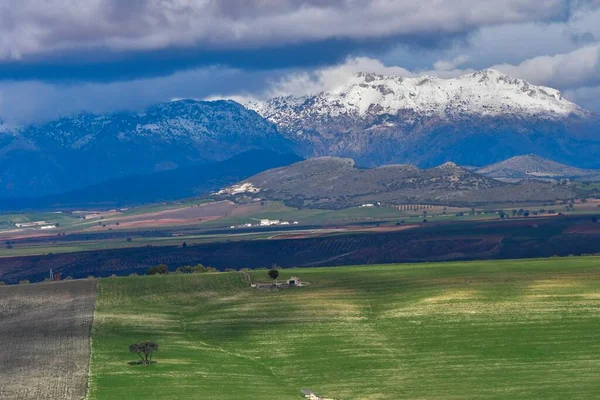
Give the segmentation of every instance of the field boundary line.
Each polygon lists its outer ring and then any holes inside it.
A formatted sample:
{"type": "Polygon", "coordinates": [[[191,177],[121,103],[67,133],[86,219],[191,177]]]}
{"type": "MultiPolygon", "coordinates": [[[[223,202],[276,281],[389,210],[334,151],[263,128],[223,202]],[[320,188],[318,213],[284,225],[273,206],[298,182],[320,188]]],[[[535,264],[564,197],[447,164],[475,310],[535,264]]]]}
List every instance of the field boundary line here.
{"type": "Polygon", "coordinates": [[[92,320],[90,325],[89,342],[89,352],[87,373],[86,390],[86,395],[81,400],[90,400],[91,396],[92,386],[91,387],[92,371],[93,345],[93,340],[95,324],[95,317],[97,304],[98,294],[98,281],[94,279],[94,310],[92,314],[92,320]]]}

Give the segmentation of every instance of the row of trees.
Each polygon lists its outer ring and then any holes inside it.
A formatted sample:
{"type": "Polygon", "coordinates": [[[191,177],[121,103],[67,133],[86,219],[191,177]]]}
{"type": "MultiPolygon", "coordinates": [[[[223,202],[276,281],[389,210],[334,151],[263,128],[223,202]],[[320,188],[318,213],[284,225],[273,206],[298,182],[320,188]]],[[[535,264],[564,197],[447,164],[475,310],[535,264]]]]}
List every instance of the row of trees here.
{"type": "MultiPolygon", "coordinates": [[[[207,273],[208,272],[218,272],[217,268],[205,266],[201,264],[198,264],[194,266],[187,265],[189,266],[178,267],[173,273],[180,274],[207,273]]],[[[147,275],[165,275],[170,273],[169,269],[167,265],[163,264],[159,264],[159,265],[152,267],[147,270],[147,275]]]]}

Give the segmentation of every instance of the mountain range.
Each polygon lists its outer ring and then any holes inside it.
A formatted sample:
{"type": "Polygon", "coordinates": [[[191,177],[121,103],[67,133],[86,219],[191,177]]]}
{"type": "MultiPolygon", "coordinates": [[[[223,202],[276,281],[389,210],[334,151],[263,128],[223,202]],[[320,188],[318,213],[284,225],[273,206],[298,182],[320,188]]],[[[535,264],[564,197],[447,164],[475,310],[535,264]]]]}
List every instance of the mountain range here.
{"type": "Polygon", "coordinates": [[[502,205],[527,202],[550,202],[575,198],[575,194],[571,187],[563,184],[529,180],[517,183],[509,183],[481,175],[449,162],[433,168],[423,169],[410,165],[392,165],[366,169],[357,167],[353,160],[333,157],[322,157],[307,160],[261,173],[224,190],[218,194],[231,198],[243,196],[282,201],[291,206],[313,208],[338,209],[379,202],[392,205],[417,204],[456,206],[465,206],[502,205]]]}
{"type": "Polygon", "coordinates": [[[452,79],[442,79],[431,77],[410,78],[372,74],[358,74],[346,82],[330,90],[311,96],[273,98],[267,102],[251,103],[247,105],[278,126],[282,134],[296,145],[295,150],[306,158],[320,156],[334,156],[354,158],[359,165],[370,166],[398,163],[408,163],[424,167],[431,167],[451,160],[462,165],[487,165],[519,154],[534,153],[547,158],[583,167],[600,167],[600,162],[595,155],[600,151],[600,121],[598,117],[563,98],[560,92],[554,89],[533,85],[521,79],[515,79],[494,70],[485,70],[452,79]]]}
{"type": "Polygon", "coordinates": [[[252,149],[270,150],[287,153],[290,147],[286,139],[279,135],[275,126],[252,111],[233,101],[200,102],[191,100],[171,102],[155,106],[139,113],[126,112],[106,114],[84,114],[59,119],[49,123],[21,128],[0,134],[0,197],[34,197],[62,193],[122,177],[145,174],[223,160],[252,149]]]}
{"type": "Polygon", "coordinates": [[[489,165],[519,155],[529,153],[580,168],[600,168],[600,117],[564,99],[559,91],[547,87],[535,86],[492,70],[485,70],[453,79],[440,79],[431,77],[409,78],[362,73],[354,76],[336,87],[315,95],[295,97],[283,97],[242,105],[232,101],[175,101],[157,105],[140,112],[120,112],[104,114],[82,114],[58,119],[47,123],[15,128],[0,124],[0,198],[35,198],[72,192],[121,179],[219,162],[251,150],[271,151],[283,154],[295,153],[302,158],[329,156],[354,159],[359,166],[374,167],[389,164],[412,164],[424,169],[452,161],[460,165],[489,165]]]}

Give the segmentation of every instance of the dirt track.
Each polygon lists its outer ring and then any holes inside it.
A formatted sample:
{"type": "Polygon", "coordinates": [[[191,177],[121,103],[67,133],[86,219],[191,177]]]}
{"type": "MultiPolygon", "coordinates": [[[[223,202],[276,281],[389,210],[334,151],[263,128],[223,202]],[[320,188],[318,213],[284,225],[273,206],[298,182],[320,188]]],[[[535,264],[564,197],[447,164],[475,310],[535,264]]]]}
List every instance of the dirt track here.
{"type": "Polygon", "coordinates": [[[95,302],[95,280],[82,280],[46,284],[0,287],[0,399],[21,400],[62,400],[81,399],[85,397],[87,388],[89,353],[89,342],[95,302]]]}

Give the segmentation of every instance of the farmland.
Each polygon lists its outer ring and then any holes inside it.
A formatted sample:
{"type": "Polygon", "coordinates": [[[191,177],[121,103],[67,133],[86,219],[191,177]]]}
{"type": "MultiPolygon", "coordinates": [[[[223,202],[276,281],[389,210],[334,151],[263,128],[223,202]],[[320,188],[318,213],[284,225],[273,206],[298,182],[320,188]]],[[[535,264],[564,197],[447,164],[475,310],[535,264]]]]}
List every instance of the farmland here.
{"type": "Polygon", "coordinates": [[[23,285],[0,288],[0,399],[23,400],[37,399],[44,400],[78,400],[84,397],[87,389],[90,338],[95,296],[95,281],[76,281],[35,285],[23,285]]]}
{"type": "MultiPolygon", "coordinates": [[[[143,273],[151,266],[164,263],[172,267],[201,263],[221,269],[269,267],[275,263],[285,267],[335,266],[365,264],[486,259],[509,259],[592,254],[600,253],[600,225],[587,215],[574,216],[514,218],[506,220],[432,222],[397,226],[369,225],[355,229],[348,228],[287,231],[260,230],[256,232],[174,236],[165,231],[160,238],[134,237],[133,242],[127,242],[124,236],[103,240],[113,244],[116,248],[106,249],[96,245],[94,239],[73,241],[76,235],[58,238],[55,247],[82,246],[77,251],[62,253],[49,247],[49,253],[41,255],[8,256],[9,251],[0,252],[0,279],[6,283],[17,283],[20,279],[43,280],[51,268],[65,276],[83,278],[90,276],[128,275],[134,272],[143,273]]],[[[29,242],[17,242],[13,251],[35,250],[45,244],[28,238],[29,242]]]]}
{"type": "MultiPolygon", "coordinates": [[[[600,366],[600,257],[570,257],[549,259],[417,264],[281,270],[281,279],[299,275],[310,286],[275,292],[262,292],[248,287],[241,273],[155,276],[104,279],[99,282],[93,336],[90,390],[90,400],[133,399],[237,399],[241,398],[296,399],[302,387],[343,400],[417,398],[441,399],[490,398],[594,398],[600,389],[597,377],[600,366]],[[127,364],[136,358],[127,352],[127,345],[140,340],[156,340],[161,346],[156,363],[146,368],[127,364]]],[[[266,271],[252,271],[253,281],[267,281],[266,271]]]]}

